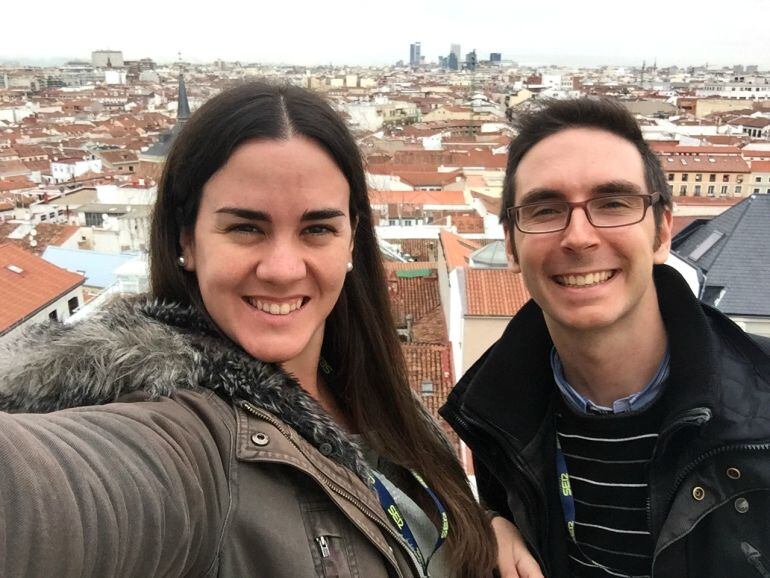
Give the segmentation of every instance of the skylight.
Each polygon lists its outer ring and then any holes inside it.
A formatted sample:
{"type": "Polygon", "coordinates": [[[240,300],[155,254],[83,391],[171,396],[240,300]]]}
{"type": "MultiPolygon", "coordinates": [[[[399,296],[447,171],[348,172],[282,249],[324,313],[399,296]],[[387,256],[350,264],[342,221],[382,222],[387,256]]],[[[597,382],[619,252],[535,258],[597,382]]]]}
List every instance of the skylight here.
{"type": "Polygon", "coordinates": [[[698,260],[718,242],[725,234],[720,231],[714,231],[704,240],[689,254],[689,258],[694,261],[698,260]]]}
{"type": "Polygon", "coordinates": [[[9,264],[5,267],[9,270],[17,274],[21,274],[25,271],[20,267],[12,264],[9,264]]]}

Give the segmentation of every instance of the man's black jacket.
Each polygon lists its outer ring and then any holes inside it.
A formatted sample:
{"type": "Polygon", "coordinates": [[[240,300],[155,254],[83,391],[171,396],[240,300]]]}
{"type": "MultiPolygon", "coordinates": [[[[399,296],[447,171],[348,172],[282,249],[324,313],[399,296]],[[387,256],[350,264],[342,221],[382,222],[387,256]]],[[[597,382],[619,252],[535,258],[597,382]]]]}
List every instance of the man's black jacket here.
{"type": "MultiPolygon", "coordinates": [[[[652,572],[654,578],[710,576],[770,577],[770,340],[749,336],[723,314],[695,299],[681,275],[668,266],[655,266],[654,274],[659,303],[668,336],[671,364],[665,392],[656,403],[665,403],[665,415],[649,473],[649,525],[656,542],[652,572]]],[[[548,577],[569,576],[565,526],[556,487],[555,440],[552,407],[557,391],[548,358],[552,345],[540,308],[530,300],[510,322],[501,338],[476,362],[455,387],[441,413],[473,452],[480,495],[486,506],[514,520],[548,577]]]]}

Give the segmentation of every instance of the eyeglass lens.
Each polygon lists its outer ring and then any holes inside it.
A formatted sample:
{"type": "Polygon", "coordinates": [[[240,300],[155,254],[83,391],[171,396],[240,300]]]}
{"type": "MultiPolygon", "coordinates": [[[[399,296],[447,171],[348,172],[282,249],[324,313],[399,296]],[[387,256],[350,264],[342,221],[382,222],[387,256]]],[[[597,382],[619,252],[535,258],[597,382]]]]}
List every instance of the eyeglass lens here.
{"type": "MultiPolygon", "coordinates": [[[[586,202],[584,206],[589,220],[595,227],[616,227],[635,223],[643,219],[646,211],[646,196],[634,195],[626,196],[612,196],[595,198],[586,202]]],[[[536,232],[555,231],[566,228],[570,217],[571,208],[570,203],[559,201],[530,204],[516,209],[516,220],[521,229],[528,232],[536,232]]]]}

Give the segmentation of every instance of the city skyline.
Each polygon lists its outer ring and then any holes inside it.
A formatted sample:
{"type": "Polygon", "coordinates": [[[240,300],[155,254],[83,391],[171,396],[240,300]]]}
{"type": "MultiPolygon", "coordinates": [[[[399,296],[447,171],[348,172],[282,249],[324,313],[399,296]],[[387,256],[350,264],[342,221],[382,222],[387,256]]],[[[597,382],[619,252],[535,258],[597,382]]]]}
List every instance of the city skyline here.
{"type": "Polygon", "coordinates": [[[182,11],[179,6],[136,0],[130,12],[104,9],[63,14],[54,0],[39,0],[34,22],[18,3],[7,8],[8,20],[17,24],[5,27],[0,45],[0,61],[54,66],[68,60],[89,60],[92,50],[109,49],[122,51],[127,61],[148,57],[160,62],[175,62],[179,57],[188,62],[237,61],[281,64],[375,66],[409,62],[409,45],[418,42],[428,64],[448,55],[452,44],[461,44],[463,55],[475,48],[480,60],[497,51],[504,59],[532,65],[596,66],[605,65],[638,66],[644,61],[665,66],[756,64],[762,69],[770,69],[764,25],[770,15],[770,0],[736,0],[728,5],[713,1],[702,2],[697,11],[683,4],[649,0],[642,13],[622,15],[606,0],[588,0],[579,4],[563,1],[541,5],[488,4],[483,12],[464,2],[430,0],[417,5],[401,0],[391,0],[387,10],[368,10],[352,0],[318,3],[296,0],[289,19],[282,6],[261,3],[257,9],[231,0],[220,0],[218,13],[182,11]],[[741,19],[741,27],[729,26],[720,14],[741,19]]]}

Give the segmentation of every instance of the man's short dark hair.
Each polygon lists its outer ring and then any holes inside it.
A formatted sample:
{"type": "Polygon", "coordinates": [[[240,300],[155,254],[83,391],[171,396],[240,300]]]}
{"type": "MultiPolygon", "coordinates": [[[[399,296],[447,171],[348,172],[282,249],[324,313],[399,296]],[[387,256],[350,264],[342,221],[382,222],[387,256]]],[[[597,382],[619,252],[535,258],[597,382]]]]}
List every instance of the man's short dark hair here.
{"type": "Polygon", "coordinates": [[[622,103],[608,98],[580,98],[574,99],[545,101],[543,105],[518,117],[514,124],[518,130],[518,134],[509,145],[507,166],[502,195],[500,218],[501,222],[506,223],[506,209],[515,205],[515,178],[518,167],[522,159],[528,151],[542,140],[563,130],[575,128],[588,128],[606,131],[629,141],[636,147],[642,158],[644,167],[645,183],[649,193],[660,192],[660,202],[654,205],[656,230],[659,226],[665,208],[672,209],[672,197],[665,174],[656,155],[644,140],[638,124],[634,117],[622,103]]]}

